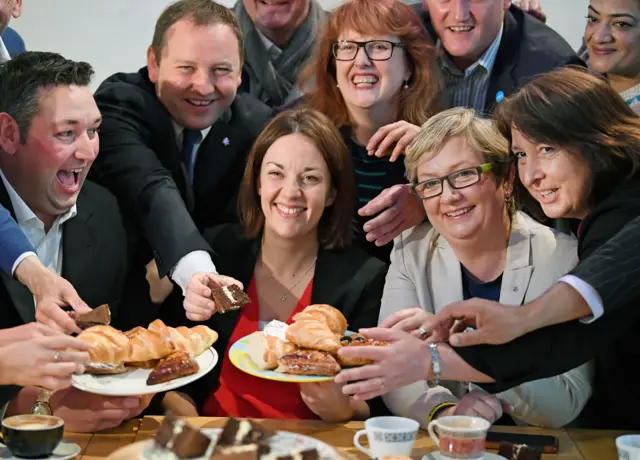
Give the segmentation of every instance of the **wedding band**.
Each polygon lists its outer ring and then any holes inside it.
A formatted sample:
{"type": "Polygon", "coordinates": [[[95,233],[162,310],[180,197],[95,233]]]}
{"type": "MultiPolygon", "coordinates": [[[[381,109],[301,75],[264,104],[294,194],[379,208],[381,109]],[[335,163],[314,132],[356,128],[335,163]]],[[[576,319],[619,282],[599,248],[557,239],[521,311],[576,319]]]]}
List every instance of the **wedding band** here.
{"type": "Polygon", "coordinates": [[[54,356],[54,361],[56,362],[60,361],[60,352],[56,352],[54,356]]]}
{"type": "Polygon", "coordinates": [[[421,340],[425,340],[428,336],[428,334],[426,330],[422,327],[421,326],[418,330],[418,335],[421,340]]]}

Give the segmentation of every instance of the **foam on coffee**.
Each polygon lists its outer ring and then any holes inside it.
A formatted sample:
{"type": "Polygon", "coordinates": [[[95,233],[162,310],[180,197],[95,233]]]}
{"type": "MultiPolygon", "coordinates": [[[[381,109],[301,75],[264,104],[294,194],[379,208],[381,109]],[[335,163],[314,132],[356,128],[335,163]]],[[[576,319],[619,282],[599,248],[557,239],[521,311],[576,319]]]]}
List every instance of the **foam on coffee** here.
{"type": "Polygon", "coordinates": [[[50,417],[39,415],[20,415],[22,416],[11,417],[3,420],[2,424],[9,428],[21,430],[45,430],[59,427],[62,423],[62,420],[55,417],[50,417]]]}

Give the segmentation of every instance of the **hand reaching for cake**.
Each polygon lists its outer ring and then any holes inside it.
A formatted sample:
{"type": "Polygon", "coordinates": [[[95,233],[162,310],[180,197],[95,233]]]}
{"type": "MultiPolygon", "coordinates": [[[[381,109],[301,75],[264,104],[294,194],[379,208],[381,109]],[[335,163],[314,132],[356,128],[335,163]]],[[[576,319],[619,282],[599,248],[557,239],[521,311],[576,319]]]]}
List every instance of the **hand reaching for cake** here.
{"type": "MultiPolygon", "coordinates": [[[[216,289],[221,290],[226,287],[226,291],[238,292],[232,286],[238,287],[241,293],[243,287],[242,283],[230,277],[204,272],[200,272],[195,274],[187,286],[185,293],[184,306],[187,318],[193,321],[206,321],[215,313],[224,311],[219,303],[214,300],[214,292],[216,289]]],[[[247,301],[243,297],[242,301],[247,301]]]]}
{"type": "Polygon", "coordinates": [[[312,383],[305,383],[300,385],[300,394],[302,399],[309,409],[325,422],[334,423],[338,423],[351,420],[363,420],[369,417],[370,413],[368,405],[361,401],[354,401],[342,392],[342,386],[332,381],[312,383]]]}

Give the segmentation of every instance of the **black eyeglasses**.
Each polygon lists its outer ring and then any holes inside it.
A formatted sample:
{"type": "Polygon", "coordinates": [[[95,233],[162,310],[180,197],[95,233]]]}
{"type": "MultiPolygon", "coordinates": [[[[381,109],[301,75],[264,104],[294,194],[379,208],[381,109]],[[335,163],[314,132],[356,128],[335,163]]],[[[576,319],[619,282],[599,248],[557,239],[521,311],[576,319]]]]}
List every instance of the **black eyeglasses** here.
{"type": "Polygon", "coordinates": [[[373,61],[383,61],[388,60],[392,57],[394,48],[404,48],[404,44],[385,40],[374,40],[363,42],[355,41],[341,40],[333,42],[332,47],[333,56],[340,61],[350,61],[355,59],[360,48],[364,48],[365,53],[368,58],[373,61]]]}
{"type": "Polygon", "coordinates": [[[487,163],[478,166],[459,170],[442,177],[429,179],[416,184],[412,188],[413,193],[421,199],[425,199],[438,196],[443,193],[443,183],[446,180],[452,188],[456,190],[466,188],[479,182],[482,174],[492,169],[493,163],[487,163]]]}

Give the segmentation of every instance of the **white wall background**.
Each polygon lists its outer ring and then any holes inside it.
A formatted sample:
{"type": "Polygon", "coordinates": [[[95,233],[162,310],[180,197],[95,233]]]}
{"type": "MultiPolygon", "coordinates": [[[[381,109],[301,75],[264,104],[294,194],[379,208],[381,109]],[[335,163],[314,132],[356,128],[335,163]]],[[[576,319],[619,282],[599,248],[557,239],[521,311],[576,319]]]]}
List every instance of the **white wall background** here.
{"type": "MultiPolygon", "coordinates": [[[[10,24],[23,36],[28,49],[59,52],[68,58],[90,62],[96,70],[94,87],[111,74],[120,71],[134,71],[145,64],[145,52],[151,40],[156,19],[171,0],[25,0],[23,10],[23,15],[10,24]]],[[[548,24],[562,35],[575,49],[580,46],[587,10],[588,0],[539,0],[548,17],[548,24]]],[[[326,10],[338,4],[341,0],[319,0],[326,10]]],[[[223,5],[232,6],[236,0],[219,0],[223,5]]]]}

